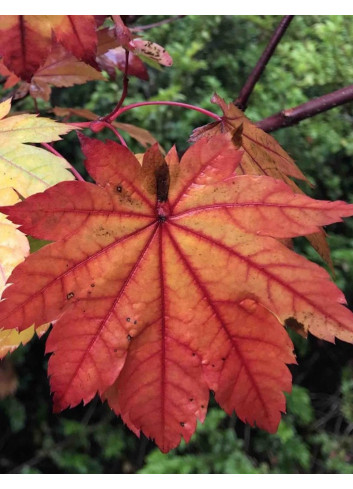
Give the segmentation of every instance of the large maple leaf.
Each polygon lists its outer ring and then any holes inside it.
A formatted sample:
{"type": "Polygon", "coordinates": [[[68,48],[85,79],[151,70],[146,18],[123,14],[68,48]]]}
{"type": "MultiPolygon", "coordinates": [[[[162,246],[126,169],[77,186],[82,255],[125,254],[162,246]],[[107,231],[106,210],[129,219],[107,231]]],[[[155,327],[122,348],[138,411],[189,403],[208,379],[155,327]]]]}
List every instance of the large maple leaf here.
{"type": "Polygon", "coordinates": [[[176,446],[182,437],[189,441],[198,420],[205,418],[210,388],[216,399],[229,414],[234,410],[242,420],[274,433],[285,409],[284,391],[291,389],[291,376],[286,364],[295,362],[292,345],[283,325],[289,318],[307,332],[329,341],[336,337],[353,342],[353,315],[344,305],[344,296],[332,282],[326,271],[285,247],[279,240],[314,232],[321,226],[353,214],[353,205],[337,202],[318,201],[295,193],[283,182],[266,176],[234,175],[243,153],[236,149],[229,135],[217,135],[209,140],[201,139],[185,153],[180,162],[174,147],[164,159],[155,145],[145,154],[142,166],[128,149],[111,141],[103,142],[82,137],[86,168],[97,184],[81,182],[62,182],[13,206],[1,208],[24,232],[41,239],[55,241],[30,256],[13,271],[0,306],[0,324],[20,331],[31,325],[56,321],[47,342],[47,352],[52,352],[48,367],[56,411],[90,401],[98,392],[135,433],[144,432],[165,452],[176,446]]]}

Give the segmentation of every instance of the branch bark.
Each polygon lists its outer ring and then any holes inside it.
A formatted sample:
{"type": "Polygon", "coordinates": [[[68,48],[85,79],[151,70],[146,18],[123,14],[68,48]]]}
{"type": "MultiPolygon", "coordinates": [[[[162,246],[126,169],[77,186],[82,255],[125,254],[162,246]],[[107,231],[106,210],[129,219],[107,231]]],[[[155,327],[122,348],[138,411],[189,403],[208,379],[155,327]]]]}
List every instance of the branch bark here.
{"type": "Polygon", "coordinates": [[[267,132],[272,132],[282,128],[296,124],[302,120],[331,109],[332,108],[353,101],[353,84],[309,101],[296,107],[283,110],[275,114],[256,123],[256,126],[267,132]]]}
{"type": "Polygon", "coordinates": [[[294,16],[293,15],[289,15],[283,17],[280,22],[264,51],[242,89],[238,97],[234,102],[237,107],[244,111],[246,109],[248,100],[257,82],[265,69],[268,62],[272,56],[278,44],[282,38],[294,16]]]}

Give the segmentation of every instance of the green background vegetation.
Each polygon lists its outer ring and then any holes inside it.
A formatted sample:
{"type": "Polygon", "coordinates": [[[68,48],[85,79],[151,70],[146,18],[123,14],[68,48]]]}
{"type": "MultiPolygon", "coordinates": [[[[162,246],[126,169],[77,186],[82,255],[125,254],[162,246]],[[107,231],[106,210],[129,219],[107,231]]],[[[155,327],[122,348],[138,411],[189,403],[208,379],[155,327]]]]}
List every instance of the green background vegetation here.
{"type": "MultiPolygon", "coordinates": [[[[97,400],[58,415],[52,415],[43,338],[19,349],[10,358],[19,382],[16,393],[0,401],[0,472],[35,473],[353,473],[353,346],[338,341],[335,346],[309,336],[308,342],[291,332],[296,348],[298,365],[291,367],[294,383],[293,392],[288,397],[288,412],[274,436],[245,425],[233,415],[229,417],[211,400],[206,422],[200,426],[190,442],[164,456],[147,438],[137,439],[107,407],[97,400]]],[[[128,102],[147,100],[171,100],[185,102],[216,111],[209,99],[215,91],[228,101],[234,100],[281,18],[273,16],[188,16],[175,22],[146,31],[146,37],[166,47],[174,60],[173,68],[159,70],[149,67],[150,82],[131,78],[128,102]]],[[[247,115],[255,120],[353,83],[353,16],[296,16],[293,21],[250,99],[247,115]]],[[[316,186],[302,188],[317,198],[353,201],[353,102],[287,128],[273,134],[316,186]]],[[[149,129],[166,149],[176,142],[179,151],[185,150],[192,129],[207,122],[202,114],[171,107],[143,107],[123,115],[121,120],[149,129]]],[[[84,86],[53,90],[51,105],[87,108],[101,115],[109,113],[120,96],[123,80],[120,74],[114,82],[91,82],[84,86]]],[[[329,238],[338,286],[344,290],[349,303],[353,306],[353,219],[329,227],[329,238]]],[[[76,136],[71,134],[55,146],[82,172],[82,159],[76,136]]],[[[322,261],[303,239],[295,245],[311,259],[322,265],[322,261]]],[[[15,110],[33,110],[33,101],[25,99],[16,103],[15,110]]],[[[164,17],[141,17],[136,24],[148,24],[164,17]]],[[[131,148],[140,153],[143,149],[131,140],[131,148]]],[[[43,113],[49,106],[41,101],[38,106],[43,113]]],[[[108,131],[99,137],[112,137],[108,131]]]]}

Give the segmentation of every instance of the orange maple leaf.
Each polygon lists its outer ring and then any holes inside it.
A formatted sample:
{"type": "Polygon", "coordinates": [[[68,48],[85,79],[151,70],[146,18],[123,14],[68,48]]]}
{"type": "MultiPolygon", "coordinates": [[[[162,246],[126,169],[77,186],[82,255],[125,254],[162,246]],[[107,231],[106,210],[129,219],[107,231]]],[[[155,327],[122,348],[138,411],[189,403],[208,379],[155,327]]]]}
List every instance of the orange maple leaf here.
{"type": "MultiPolygon", "coordinates": [[[[216,134],[230,132],[233,136],[233,140],[236,145],[244,150],[244,155],[240,164],[237,169],[237,174],[267,175],[285,181],[296,193],[304,193],[289,177],[293,177],[302,180],[306,180],[306,178],[289,155],[270,134],[266,133],[247,118],[243,112],[233,103],[228,104],[220,97],[215,93],[211,99],[211,101],[219,106],[224,114],[219,122],[213,122],[195,129],[190,138],[191,141],[196,141],[202,137],[212,137],[216,134]]],[[[325,233],[321,228],[314,233],[306,236],[313,247],[330,267],[333,271],[333,266],[325,233]]]]}
{"type": "Polygon", "coordinates": [[[90,401],[98,392],[135,433],[142,431],[165,452],[178,445],[182,437],[188,441],[196,427],[196,422],[205,418],[210,388],[214,391],[216,400],[229,414],[234,410],[242,420],[272,432],[276,431],[285,405],[284,391],[291,390],[291,376],[286,364],[295,362],[292,344],[283,326],[289,318],[303,330],[329,341],[339,338],[353,343],[353,315],[344,305],[344,296],[332,282],[326,271],[290,250],[278,240],[314,232],[321,226],[353,214],[353,204],[319,201],[295,193],[285,183],[266,176],[234,175],[243,153],[235,148],[230,135],[217,135],[208,140],[201,139],[185,153],[180,162],[174,147],[164,159],[156,144],[145,153],[142,166],[128,149],[113,142],[81,138],[86,167],[96,184],[75,181],[60,183],[13,206],[1,208],[22,231],[40,239],[55,241],[31,255],[13,271],[0,306],[0,326],[22,330],[33,324],[56,321],[47,342],[47,352],[52,352],[48,367],[55,411],[90,401]]]}

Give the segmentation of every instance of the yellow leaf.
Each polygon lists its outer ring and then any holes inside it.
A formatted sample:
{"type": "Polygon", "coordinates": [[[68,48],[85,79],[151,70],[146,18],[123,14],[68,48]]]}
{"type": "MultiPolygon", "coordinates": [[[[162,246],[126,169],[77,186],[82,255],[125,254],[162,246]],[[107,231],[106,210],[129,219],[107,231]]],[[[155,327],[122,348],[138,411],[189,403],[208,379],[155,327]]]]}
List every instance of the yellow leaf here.
{"type": "MultiPolygon", "coordinates": [[[[21,262],[29,253],[29,245],[26,236],[18,230],[14,224],[8,220],[4,214],[0,213],[0,298],[5,286],[6,281],[15,266],[21,262]]],[[[34,333],[34,328],[31,327],[20,333],[14,330],[8,330],[0,331],[0,360],[9,352],[18,347],[20,343],[25,343],[31,339],[34,333]]],[[[15,203],[19,200],[14,190],[10,189],[0,189],[0,201],[2,205],[11,205],[15,203]]]]}
{"type": "MultiPolygon", "coordinates": [[[[73,180],[74,176],[67,169],[69,165],[64,158],[59,157],[44,149],[22,143],[34,143],[49,142],[61,139],[60,135],[65,134],[73,129],[72,127],[46,118],[38,117],[32,114],[20,114],[0,120],[0,188],[14,188],[25,197],[41,191],[63,180],[73,180]]],[[[0,103],[0,115],[4,116],[8,113],[10,100],[0,103]]]]}
{"type": "MultiPolygon", "coordinates": [[[[60,139],[60,135],[64,134],[72,130],[70,126],[48,119],[29,114],[23,114],[5,118],[11,107],[11,100],[7,99],[0,104],[0,206],[16,204],[19,199],[17,192],[24,197],[43,191],[47,188],[61,181],[74,179],[73,175],[67,170],[69,166],[65,159],[54,155],[46,150],[23,143],[31,143],[50,142],[60,139]]],[[[26,236],[0,212],[0,298],[5,288],[5,284],[14,269],[29,253],[29,244],[26,236]]],[[[20,333],[14,330],[1,330],[2,325],[0,323],[0,359],[20,345],[28,342],[34,336],[34,328],[30,327],[20,333]]],[[[36,332],[39,336],[45,332],[50,325],[45,324],[36,332]]]]}
{"type": "Polygon", "coordinates": [[[9,98],[1,103],[0,106],[0,119],[2,119],[10,112],[11,106],[11,99],[9,98]]]}

